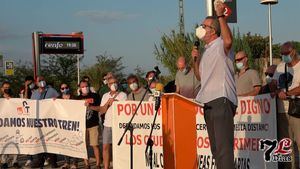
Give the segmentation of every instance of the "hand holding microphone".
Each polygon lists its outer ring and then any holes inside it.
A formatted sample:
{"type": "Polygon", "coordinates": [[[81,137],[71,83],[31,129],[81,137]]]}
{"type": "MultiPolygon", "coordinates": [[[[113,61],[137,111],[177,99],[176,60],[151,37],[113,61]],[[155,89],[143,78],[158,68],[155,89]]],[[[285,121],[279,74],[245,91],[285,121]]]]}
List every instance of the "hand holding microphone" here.
{"type": "Polygon", "coordinates": [[[199,47],[200,43],[198,39],[197,41],[194,42],[194,44],[191,55],[192,55],[194,63],[196,63],[199,57],[199,47]]]}
{"type": "Polygon", "coordinates": [[[156,111],[160,108],[161,98],[164,86],[162,85],[164,84],[158,83],[157,82],[155,89],[155,91],[153,95],[155,99],[155,109],[156,111]]]}

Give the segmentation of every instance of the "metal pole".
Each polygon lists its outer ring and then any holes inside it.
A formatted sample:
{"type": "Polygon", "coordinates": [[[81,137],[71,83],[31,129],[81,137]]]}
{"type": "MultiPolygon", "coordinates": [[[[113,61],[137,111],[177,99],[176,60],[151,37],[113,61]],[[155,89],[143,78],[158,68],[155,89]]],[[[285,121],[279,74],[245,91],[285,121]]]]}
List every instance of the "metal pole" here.
{"type": "Polygon", "coordinates": [[[213,0],[206,0],[207,15],[208,16],[213,16],[213,0]]]}
{"type": "Polygon", "coordinates": [[[271,3],[268,4],[269,8],[269,50],[270,64],[271,66],[273,64],[272,53],[272,30],[271,15],[271,3]]]}
{"type": "Polygon", "coordinates": [[[34,70],[34,78],[35,78],[40,75],[40,52],[39,52],[40,50],[39,35],[40,32],[33,32],[33,54],[34,70]]]}
{"type": "Polygon", "coordinates": [[[77,55],[77,84],[79,84],[80,80],[80,57],[78,53],[77,55]]]}

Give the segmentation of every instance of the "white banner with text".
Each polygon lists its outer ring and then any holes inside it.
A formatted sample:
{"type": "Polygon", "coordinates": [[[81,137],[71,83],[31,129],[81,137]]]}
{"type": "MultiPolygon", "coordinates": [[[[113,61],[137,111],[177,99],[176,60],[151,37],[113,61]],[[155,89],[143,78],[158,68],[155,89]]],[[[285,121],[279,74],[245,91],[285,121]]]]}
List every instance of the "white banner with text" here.
{"type": "Polygon", "coordinates": [[[75,100],[49,99],[37,101],[33,100],[12,98],[13,99],[0,99],[0,154],[31,154],[31,155],[45,152],[70,156],[80,158],[87,158],[85,131],[86,124],[85,117],[86,108],[84,105],[84,101],[75,100]]]}
{"type": "MultiPolygon", "coordinates": [[[[259,139],[277,139],[276,116],[276,106],[275,99],[273,99],[268,95],[260,95],[255,97],[239,97],[238,107],[234,119],[234,147],[235,159],[234,161],[236,169],[272,169],[277,167],[277,163],[267,162],[264,161],[264,151],[259,151],[259,139]]],[[[130,161],[129,130],[126,134],[121,145],[119,147],[117,144],[124,131],[128,121],[130,120],[138,105],[138,102],[132,101],[124,101],[114,103],[113,108],[113,163],[114,169],[122,169],[130,167],[130,161]]],[[[133,121],[133,125],[134,129],[133,134],[133,154],[134,158],[133,163],[134,168],[145,169],[149,168],[149,155],[145,153],[146,146],[155,112],[154,107],[154,102],[143,102],[137,113],[137,114],[133,121]]],[[[212,157],[209,140],[203,114],[203,110],[199,107],[196,117],[197,143],[197,149],[199,169],[206,168],[216,168],[216,162],[212,157]]],[[[153,168],[163,168],[163,154],[162,121],[161,113],[159,110],[153,134],[154,147],[153,145],[153,168]]]]}

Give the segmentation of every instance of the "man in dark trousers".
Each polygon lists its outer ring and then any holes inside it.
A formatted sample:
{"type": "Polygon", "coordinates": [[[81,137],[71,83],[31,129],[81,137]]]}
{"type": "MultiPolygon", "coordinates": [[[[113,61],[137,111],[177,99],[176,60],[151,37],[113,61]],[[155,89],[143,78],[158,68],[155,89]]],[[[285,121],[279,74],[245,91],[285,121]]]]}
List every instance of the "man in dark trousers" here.
{"type": "MultiPolygon", "coordinates": [[[[99,119],[98,112],[93,110],[87,109],[86,114],[86,130],[87,136],[86,138],[89,142],[90,146],[92,146],[96,160],[96,168],[98,169],[99,168],[100,169],[100,160],[99,139],[99,129],[98,131],[99,125],[99,119]]],[[[76,100],[85,100],[86,107],[87,106],[99,106],[100,104],[100,100],[99,95],[90,91],[90,86],[88,82],[84,80],[81,80],[79,84],[79,95],[76,100]]],[[[84,159],[85,167],[86,169],[90,169],[89,161],[88,159],[84,159]]]]}
{"type": "Polygon", "coordinates": [[[196,30],[197,37],[205,43],[205,48],[200,62],[199,52],[197,48],[193,49],[192,54],[194,65],[194,69],[197,79],[201,81],[201,88],[196,98],[197,102],[204,103],[204,117],[207,125],[207,129],[211,146],[211,150],[214,158],[215,158],[218,169],[234,169],[234,153],[233,149],[234,133],[234,123],[233,121],[237,103],[237,98],[234,77],[234,56],[231,52],[232,42],[232,34],[224,16],[225,8],[222,2],[218,1],[215,7],[217,17],[207,17],[196,30]]]}

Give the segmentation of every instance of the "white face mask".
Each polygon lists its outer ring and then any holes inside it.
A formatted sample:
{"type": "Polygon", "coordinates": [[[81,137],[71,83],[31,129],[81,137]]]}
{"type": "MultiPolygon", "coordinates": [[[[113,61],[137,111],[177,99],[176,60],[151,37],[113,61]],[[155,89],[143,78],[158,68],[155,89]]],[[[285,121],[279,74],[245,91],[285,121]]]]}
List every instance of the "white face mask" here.
{"type": "Polygon", "coordinates": [[[272,82],[273,78],[268,75],[266,77],[266,83],[268,84],[272,82]]]}
{"type": "Polygon", "coordinates": [[[151,88],[150,90],[152,94],[154,94],[156,90],[155,88],[151,88]]]}
{"type": "Polygon", "coordinates": [[[206,31],[202,26],[198,26],[200,27],[196,28],[196,35],[201,41],[203,39],[206,33],[206,31]]]}
{"type": "Polygon", "coordinates": [[[137,83],[133,83],[129,85],[129,86],[132,91],[134,91],[138,89],[138,84],[137,83]]]}
{"type": "Polygon", "coordinates": [[[46,86],[46,82],[45,81],[41,81],[38,83],[39,87],[44,88],[46,86]]]}
{"type": "Polygon", "coordinates": [[[149,77],[148,79],[149,83],[153,78],[154,77],[149,77]]]}
{"type": "Polygon", "coordinates": [[[31,90],[34,89],[35,85],[36,84],[32,83],[29,85],[29,87],[31,90]]]}
{"type": "Polygon", "coordinates": [[[113,83],[110,87],[110,90],[113,91],[113,92],[118,90],[118,86],[117,83],[113,83]]]}
{"type": "Polygon", "coordinates": [[[105,85],[109,82],[107,80],[103,80],[103,84],[105,85]]]}
{"type": "Polygon", "coordinates": [[[83,94],[88,94],[89,92],[89,87],[85,87],[81,88],[82,95],[83,94]]]}

